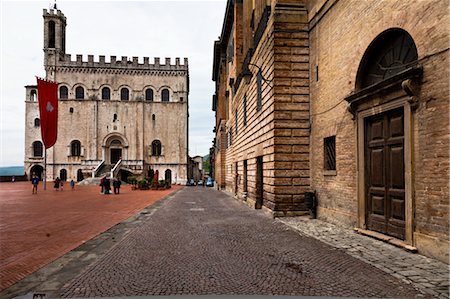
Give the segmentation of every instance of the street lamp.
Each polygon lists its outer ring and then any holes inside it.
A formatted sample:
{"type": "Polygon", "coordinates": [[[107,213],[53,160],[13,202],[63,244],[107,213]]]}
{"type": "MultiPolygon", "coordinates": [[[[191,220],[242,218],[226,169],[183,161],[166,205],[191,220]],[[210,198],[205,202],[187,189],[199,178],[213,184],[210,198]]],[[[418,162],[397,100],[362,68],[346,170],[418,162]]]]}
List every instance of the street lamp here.
{"type": "Polygon", "coordinates": [[[257,65],[252,63],[248,63],[242,73],[242,76],[246,83],[247,84],[249,84],[251,79],[253,75],[254,74],[250,71],[249,66],[253,66],[257,68],[258,70],[257,76],[267,83],[271,83],[272,81],[265,78],[262,74],[262,68],[257,65]]]}

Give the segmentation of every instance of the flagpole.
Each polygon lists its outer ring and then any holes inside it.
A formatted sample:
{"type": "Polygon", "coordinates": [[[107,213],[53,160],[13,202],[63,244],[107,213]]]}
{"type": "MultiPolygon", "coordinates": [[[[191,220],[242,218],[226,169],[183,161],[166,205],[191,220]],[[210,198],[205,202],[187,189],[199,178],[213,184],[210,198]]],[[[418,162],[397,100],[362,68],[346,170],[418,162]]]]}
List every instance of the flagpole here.
{"type": "Polygon", "coordinates": [[[45,148],[44,155],[44,178],[43,182],[44,184],[44,188],[42,189],[46,190],[46,183],[47,167],[47,148],[45,148]]]}

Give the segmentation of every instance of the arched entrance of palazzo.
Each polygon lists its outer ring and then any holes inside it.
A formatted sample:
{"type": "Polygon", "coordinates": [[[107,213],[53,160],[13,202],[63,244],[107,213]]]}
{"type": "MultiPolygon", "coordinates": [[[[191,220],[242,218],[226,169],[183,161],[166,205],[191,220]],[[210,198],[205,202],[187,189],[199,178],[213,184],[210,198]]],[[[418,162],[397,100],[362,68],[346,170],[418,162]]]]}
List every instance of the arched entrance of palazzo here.
{"type": "Polygon", "coordinates": [[[104,139],[103,144],[103,156],[106,164],[111,165],[115,165],[119,160],[126,159],[128,152],[127,153],[128,147],[128,143],[126,139],[123,135],[116,133],[107,135],[104,139]]]}
{"type": "Polygon", "coordinates": [[[349,110],[355,116],[357,132],[358,161],[358,227],[384,234],[412,244],[413,228],[413,197],[411,168],[413,152],[412,129],[412,116],[417,106],[417,96],[415,91],[419,86],[423,68],[419,64],[416,46],[410,34],[399,28],[392,28],[381,33],[374,39],[367,49],[359,66],[355,91],[345,98],[349,104],[349,110]]]}
{"type": "Polygon", "coordinates": [[[33,165],[30,170],[30,180],[34,173],[41,181],[43,179],[43,175],[44,169],[41,165],[33,165]]]}

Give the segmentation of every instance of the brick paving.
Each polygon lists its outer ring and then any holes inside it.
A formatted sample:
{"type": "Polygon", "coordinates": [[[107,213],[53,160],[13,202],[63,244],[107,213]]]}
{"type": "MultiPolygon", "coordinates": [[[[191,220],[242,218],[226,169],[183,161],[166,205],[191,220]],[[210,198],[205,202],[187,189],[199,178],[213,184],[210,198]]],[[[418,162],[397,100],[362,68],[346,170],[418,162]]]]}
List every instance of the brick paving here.
{"type": "Polygon", "coordinates": [[[31,184],[27,182],[17,182],[13,183],[0,183],[0,290],[7,288],[47,264],[118,223],[172,192],[178,190],[181,186],[175,186],[171,189],[160,191],[131,191],[129,186],[122,186],[120,195],[102,195],[98,186],[78,186],[72,191],[67,183],[63,191],[54,191],[51,184],[47,182],[47,188],[45,192],[41,183],[37,195],[31,195],[31,184]]]}
{"type": "Polygon", "coordinates": [[[425,293],[441,298],[449,298],[449,265],[434,259],[428,258],[422,255],[409,252],[405,250],[383,242],[364,236],[358,234],[349,229],[344,228],[316,219],[313,220],[301,217],[293,218],[278,218],[279,221],[293,228],[302,235],[312,237],[341,250],[356,258],[372,265],[377,268],[421,289],[425,293]]]}
{"type": "Polygon", "coordinates": [[[297,232],[278,221],[268,217],[261,211],[253,210],[226,195],[211,188],[191,187],[185,188],[163,203],[160,208],[138,226],[127,234],[114,246],[63,287],[58,295],[65,297],[166,295],[210,295],[214,294],[241,295],[291,295],[314,296],[339,296],[399,298],[432,297],[423,294],[413,286],[379,269],[348,254],[343,250],[297,232]]]}

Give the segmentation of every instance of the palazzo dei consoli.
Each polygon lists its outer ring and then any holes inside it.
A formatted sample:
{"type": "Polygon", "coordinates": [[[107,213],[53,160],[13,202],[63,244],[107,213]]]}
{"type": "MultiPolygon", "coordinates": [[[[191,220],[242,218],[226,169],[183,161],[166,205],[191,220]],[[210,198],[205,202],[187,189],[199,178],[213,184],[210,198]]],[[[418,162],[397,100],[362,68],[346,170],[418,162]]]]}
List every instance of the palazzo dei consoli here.
{"type": "MultiPolygon", "coordinates": [[[[58,83],[58,136],[56,144],[47,151],[47,166],[46,177],[50,180],[57,178],[80,181],[86,178],[108,175],[126,180],[127,176],[151,176],[158,170],[160,179],[169,180],[173,183],[185,184],[187,177],[188,149],[188,100],[189,86],[188,63],[187,57],[182,63],[178,57],[173,65],[170,58],[166,58],[164,64],[157,57],[152,64],[147,56],[140,63],[137,56],[130,59],[125,56],[118,59],[112,55],[108,63],[104,56],[99,56],[99,61],[94,61],[94,55],[88,55],[86,62],[81,55],[76,55],[76,60],[72,60],[70,54],[66,54],[65,44],[66,30],[66,16],[58,9],[43,10],[44,27],[44,65],[47,79],[58,83]]],[[[30,85],[26,87],[25,150],[25,170],[29,177],[33,172],[42,178],[44,163],[44,150],[41,138],[37,86],[30,85]]]]}

